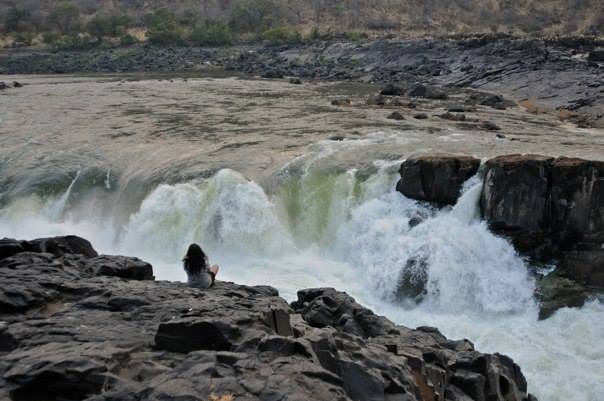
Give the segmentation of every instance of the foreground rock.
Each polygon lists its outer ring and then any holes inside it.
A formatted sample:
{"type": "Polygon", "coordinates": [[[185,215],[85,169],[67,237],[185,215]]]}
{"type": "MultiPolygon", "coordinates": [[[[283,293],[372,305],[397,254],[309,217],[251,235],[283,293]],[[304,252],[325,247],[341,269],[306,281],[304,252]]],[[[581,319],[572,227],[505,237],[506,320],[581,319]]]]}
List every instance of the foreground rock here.
{"type": "Polygon", "coordinates": [[[153,281],[149,265],[134,258],[29,251],[18,245],[37,242],[2,240],[4,250],[13,244],[12,255],[0,257],[1,298],[0,319],[0,399],[15,400],[238,400],[475,400],[512,401],[534,400],[526,392],[526,382],[518,366],[505,356],[480,354],[469,341],[449,341],[435,329],[426,327],[415,330],[396,325],[356,303],[350,296],[332,289],[302,290],[291,307],[271,287],[251,287],[219,282],[211,290],[201,291],[179,283],[153,281]]]}

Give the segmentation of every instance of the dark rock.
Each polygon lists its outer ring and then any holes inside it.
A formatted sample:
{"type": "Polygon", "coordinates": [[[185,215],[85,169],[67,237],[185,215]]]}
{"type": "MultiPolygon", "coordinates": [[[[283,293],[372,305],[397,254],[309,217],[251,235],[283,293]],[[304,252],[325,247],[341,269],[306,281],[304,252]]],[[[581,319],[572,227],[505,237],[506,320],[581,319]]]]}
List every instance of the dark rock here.
{"type": "Polygon", "coordinates": [[[400,112],[396,111],[393,111],[387,118],[389,119],[401,121],[401,120],[405,120],[405,118],[400,112]]]}
{"type": "Polygon", "coordinates": [[[565,252],[561,260],[559,268],[560,274],[575,281],[580,284],[590,287],[604,289],[604,249],[596,250],[585,250],[565,252]]]}
{"type": "Polygon", "coordinates": [[[340,99],[335,99],[331,101],[331,104],[335,106],[350,106],[351,104],[351,100],[348,98],[338,98],[340,99]]]}
{"type": "Polygon", "coordinates": [[[16,88],[22,88],[23,86],[24,85],[19,82],[15,81],[13,83],[13,87],[16,88]]]}
{"type": "Polygon", "coordinates": [[[584,287],[569,279],[562,277],[556,272],[541,278],[537,281],[537,285],[536,296],[540,303],[539,319],[542,320],[548,318],[557,310],[564,307],[582,307],[588,297],[588,293],[584,287]]]}
{"type": "Polygon", "coordinates": [[[458,113],[475,112],[476,110],[476,108],[471,106],[455,106],[447,108],[449,109],[446,110],[451,113],[458,113]]]}
{"type": "Polygon", "coordinates": [[[495,232],[510,238],[520,252],[529,253],[539,259],[546,259],[550,256],[551,248],[549,237],[549,180],[553,158],[536,155],[507,155],[494,158],[486,162],[485,178],[481,198],[481,208],[483,217],[495,232]]]}
{"type": "Polygon", "coordinates": [[[591,51],[588,56],[588,60],[592,62],[604,62],[604,49],[597,49],[591,51]]]}
{"type": "Polygon", "coordinates": [[[485,121],[480,124],[480,127],[489,131],[498,131],[502,129],[496,124],[490,121],[485,121]]]}
{"type": "Polygon", "coordinates": [[[360,305],[351,297],[345,293],[337,291],[331,288],[320,288],[314,289],[302,290],[298,292],[298,300],[291,305],[294,311],[301,314],[306,322],[312,326],[320,328],[330,326],[345,332],[365,337],[373,337],[387,333],[393,329],[392,323],[385,318],[377,315],[360,305]]]}
{"type": "Polygon", "coordinates": [[[402,96],[405,94],[405,90],[403,87],[393,84],[389,84],[380,91],[380,95],[385,96],[402,96]]]}
{"type": "Polygon", "coordinates": [[[88,240],[75,236],[65,236],[63,237],[43,238],[30,241],[25,243],[25,247],[27,251],[34,252],[50,253],[57,256],[61,256],[67,254],[76,254],[91,258],[98,256],[98,254],[88,240]]]}
{"type": "Polygon", "coordinates": [[[290,78],[289,83],[291,84],[300,85],[302,84],[302,80],[299,78],[290,78]]]}
{"type": "Polygon", "coordinates": [[[0,239],[0,259],[7,258],[5,257],[10,257],[18,253],[26,251],[21,241],[10,239],[0,239]]]}
{"type": "Polygon", "coordinates": [[[189,400],[228,399],[249,400],[398,400],[409,401],[444,400],[445,395],[461,396],[464,392],[452,383],[452,379],[476,397],[496,401],[523,401],[528,397],[520,370],[507,357],[475,353],[471,342],[447,340],[437,329],[423,327],[415,330],[399,326],[361,306],[350,296],[332,289],[310,289],[301,291],[291,307],[269,286],[250,287],[222,282],[207,290],[192,288],[182,283],[145,280],[125,280],[117,276],[97,276],[98,264],[122,264],[136,259],[114,256],[87,257],[82,255],[20,252],[0,260],[1,294],[23,294],[14,307],[0,307],[0,398],[22,401],[88,400],[92,401],[189,400]],[[484,388],[481,393],[473,383],[472,374],[484,376],[484,388]]]}
{"type": "Polygon", "coordinates": [[[438,88],[424,85],[420,84],[417,84],[409,91],[407,95],[411,97],[416,97],[429,99],[444,100],[448,99],[448,95],[442,90],[438,88]]]}
{"type": "Polygon", "coordinates": [[[462,113],[458,114],[454,114],[449,112],[443,114],[437,115],[442,119],[453,121],[457,121],[461,122],[466,121],[466,115],[462,113]]]}
{"type": "Polygon", "coordinates": [[[504,110],[510,107],[514,107],[516,103],[512,101],[506,99],[502,96],[488,93],[476,92],[471,94],[468,100],[470,104],[475,104],[489,107],[500,110],[504,110]]]}
{"type": "Polygon", "coordinates": [[[421,156],[408,158],[401,166],[400,171],[401,179],[397,185],[397,190],[411,199],[433,202],[440,204],[455,204],[458,198],[464,182],[477,173],[481,161],[472,157],[462,156],[435,155],[433,156],[421,156]]]}
{"type": "Polygon", "coordinates": [[[192,351],[201,350],[230,351],[233,346],[233,344],[241,335],[239,328],[226,322],[200,318],[182,318],[160,324],[155,339],[156,346],[160,349],[175,352],[187,353],[192,351]]]}
{"type": "Polygon", "coordinates": [[[418,113],[413,116],[416,119],[425,120],[423,119],[428,119],[428,115],[425,113],[418,113]]]}
{"type": "Polygon", "coordinates": [[[9,88],[9,87],[5,82],[1,82],[0,80],[0,90],[5,90],[9,88]]]}
{"type": "Polygon", "coordinates": [[[371,96],[367,99],[366,103],[367,105],[376,106],[385,106],[387,102],[387,100],[384,96],[380,95],[376,96],[371,96]]]}
{"type": "Polygon", "coordinates": [[[103,255],[89,259],[85,262],[85,266],[95,275],[100,276],[113,276],[126,279],[139,280],[154,280],[153,269],[150,264],[137,258],[120,256],[112,256],[103,255]]]}
{"type": "Polygon", "coordinates": [[[399,280],[397,292],[397,297],[400,299],[411,299],[417,302],[421,301],[426,292],[426,286],[428,278],[426,261],[422,259],[418,260],[414,259],[409,259],[402,271],[399,280]]]}
{"type": "Polygon", "coordinates": [[[573,158],[559,158],[553,162],[551,178],[551,223],[552,233],[558,246],[563,250],[570,249],[578,242],[604,243],[604,162],[599,162],[573,158]]]}

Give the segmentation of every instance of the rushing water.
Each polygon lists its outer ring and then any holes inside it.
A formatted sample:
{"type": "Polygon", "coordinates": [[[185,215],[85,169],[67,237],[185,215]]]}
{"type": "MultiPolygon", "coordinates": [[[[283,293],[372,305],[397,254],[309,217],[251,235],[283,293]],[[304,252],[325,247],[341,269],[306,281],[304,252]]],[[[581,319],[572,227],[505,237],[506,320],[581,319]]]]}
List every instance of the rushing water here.
{"type": "Polygon", "coordinates": [[[452,338],[470,338],[482,352],[501,352],[511,356],[519,363],[528,379],[531,391],[544,401],[601,401],[604,393],[604,305],[595,301],[580,309],[563,309],[546,321],[539,322],[533,297],[534,282],[525,264],[507,241],[493,235],[478,217],[479,176],[469,180],[458,203],[453,207],[440,210],[406,198],[394,190],[400,161],[377,161],[366,171],[326,168],[335,153],[352,150],[361,153],[370,140],[337,142],[327,141],[311,146],[307,153],[284,166],[266,188],[229,169],[220,170],[210,178],[173,185],[159,185],[146,196],[135,212],[121,222],[113,213],[124,199],[112,190],[110,169],[97,186],[87,191],[72,191],[82,176],[76,174],[64,192],[44,197],[35,194],[6,203],[0,214],[0,230],[6,236],[25,238],[72,233],[87,237],[102,252],[135,255],[152,262],[158,279],[181,280],[185,277],[179,262],[189,242],[199,242],[208,251],[212,261],[221,264],[221,279],[246,284],[268,284],[279,288],[283,296],[291,300],[300,288],[328,286],[347,291],[367,306],[399,323],[410,326],[433,325],[452,338]],[[402,273],[426,282],[420,303],[396,295],[402,273]]]}

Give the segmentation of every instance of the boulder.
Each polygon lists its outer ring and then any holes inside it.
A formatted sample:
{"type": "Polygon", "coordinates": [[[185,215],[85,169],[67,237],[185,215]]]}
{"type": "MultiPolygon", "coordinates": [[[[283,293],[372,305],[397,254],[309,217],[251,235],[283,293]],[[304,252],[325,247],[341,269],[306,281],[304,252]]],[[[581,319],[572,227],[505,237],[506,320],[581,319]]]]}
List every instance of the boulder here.
{"type": "Polygon", "coordinates": [[[604,62],[604,49],[600,48],[601,49],[596,49],[589,52],[588,59],[589,61],[594,62],[604,62]]]}
{"type": "Polygon", "coordinates": [[[400,172],[401,178],[397,185],[397,190],[409,198],[417,200],[433,202],[440,205],[451,205],[456,203],[464,182],[477,173],[480,164],[480,160],[472,157],[447,155],[432,155],[412,157],[408,159],[401,165],[400,172]]]}
{"type": "Polygon", "coordinates": [[[331,105],[336,106],[350,106],[351,104],[351,100],[348,98],[339,98],[331,101],[331,105]]]}
{"type": "Polygon", "coordinates": [[[389,84],[380,91],[380,95],[385,96],[403,96],[405,93],[405,89],[401,86],[393,84],[389,84]]]}
{"type": "Polygon", "coordinates": [[[387,119],[397,120],[398,121],[405,120],[405,118],[400,112],[396,111],[395,111],[388,115],[387,119]]]}
{"type": "Polygon", "coordinates": [[[475,92],[470,95],[468,102],[473,105],[481,105],[489,107],[500,110],[504,110],[515,105],[515,102],[504,98],[503,96],[499,95],[481,92],[475,92]]]}
{"type": "Polygon", "coordinates": [[[422,98],[440,100],[444,100],[448,99],[448,95],[441,89],[435,87],[418,84],[411,88],[407,94],[408,96],[422,98]]]}
{"type": "Polygon", "coordinates": [[[235,341],[241,334],[237,326],[218,320],[199,318],[184,318],[165,322],[160,324],[155,338],[155,344],[160,349],[175,352],[187,353],[192,351],[201,350],[230,351],[235,341]]]}
{"type": "Polygon", "coordinates": [[[77,236],[70,235],[61,237],[43,238],[33,240],[26,243],[25,247],[27,251],[34,252],[50,253],[57,256],[61,256],[67,254],[76,254],[91,258],[98,256],[98,254],[94,249],[89,241],[77,236]]]}
{"type": "Polygon", "coordinates": [[[413,118],[421,120],[428,119],[428,115],[425,113],[418,113],[413,116],[413,118]]]}
{"type": "Polygon", "coordinates": [[[312,326],[320,328],[330,326],[347,333],[358,335],[365,338],[373,337],[390,332],[394,328],[393,324],[384,317],[378,316],[369,310],[360,305],[351,297],[345,293],[339,292],[332,288],[319,288],[315,289],[302,290],[298,292],[298,300],[291,305],[296,313],[300,313],[306,322],[312,326]]]}
{"type": "Polygon", "coordinates": [[[481,196],[481,205],[482,215],[494,232],[509,237],[520,252],[528,253],[539,259],[546,259],[550,256],[551,248],[551,242],[549,236],[549,189],[551,169],[553,158],[537,155],[506,155],[487,160],[483,190],[481,196]]]}
{"type": "Polygon", "coordinates": [[[85,267],[91,271],[95,276],[111,276],[134,280],[154,280],[153,269],[150,264],[134,257],[116,256],[101,255],[90,259],[85,262],[85,267]]]}

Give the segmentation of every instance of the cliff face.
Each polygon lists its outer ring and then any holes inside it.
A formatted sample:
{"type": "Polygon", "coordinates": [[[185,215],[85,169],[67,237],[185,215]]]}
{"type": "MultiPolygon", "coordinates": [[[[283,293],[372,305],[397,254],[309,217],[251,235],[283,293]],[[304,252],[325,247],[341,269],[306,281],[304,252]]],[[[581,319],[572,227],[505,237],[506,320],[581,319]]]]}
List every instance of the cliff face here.
{"type": "Polygon", "coordinates": [[[485,400],[510,401],[533,400],[526,392],[526,382],[518,366],[506,356],[482,354],[474,350],[471,342],[448,340],[434,328],[425,327],[414,330],[396,325],[356,303],[350,296],[332,289],[300,290],[297,301],[290,305],[271,287],[249,287],[220,282],[212,289],[203,291],[178,283],[154,281],[151,266],[137,259],[119,256],[98,256],[88,242],[75,236],[33,241],[1,240],[0,245],[0,378],[0,398],[14,400],[256,400],[357,400],[454,401],[485,400]]]}

